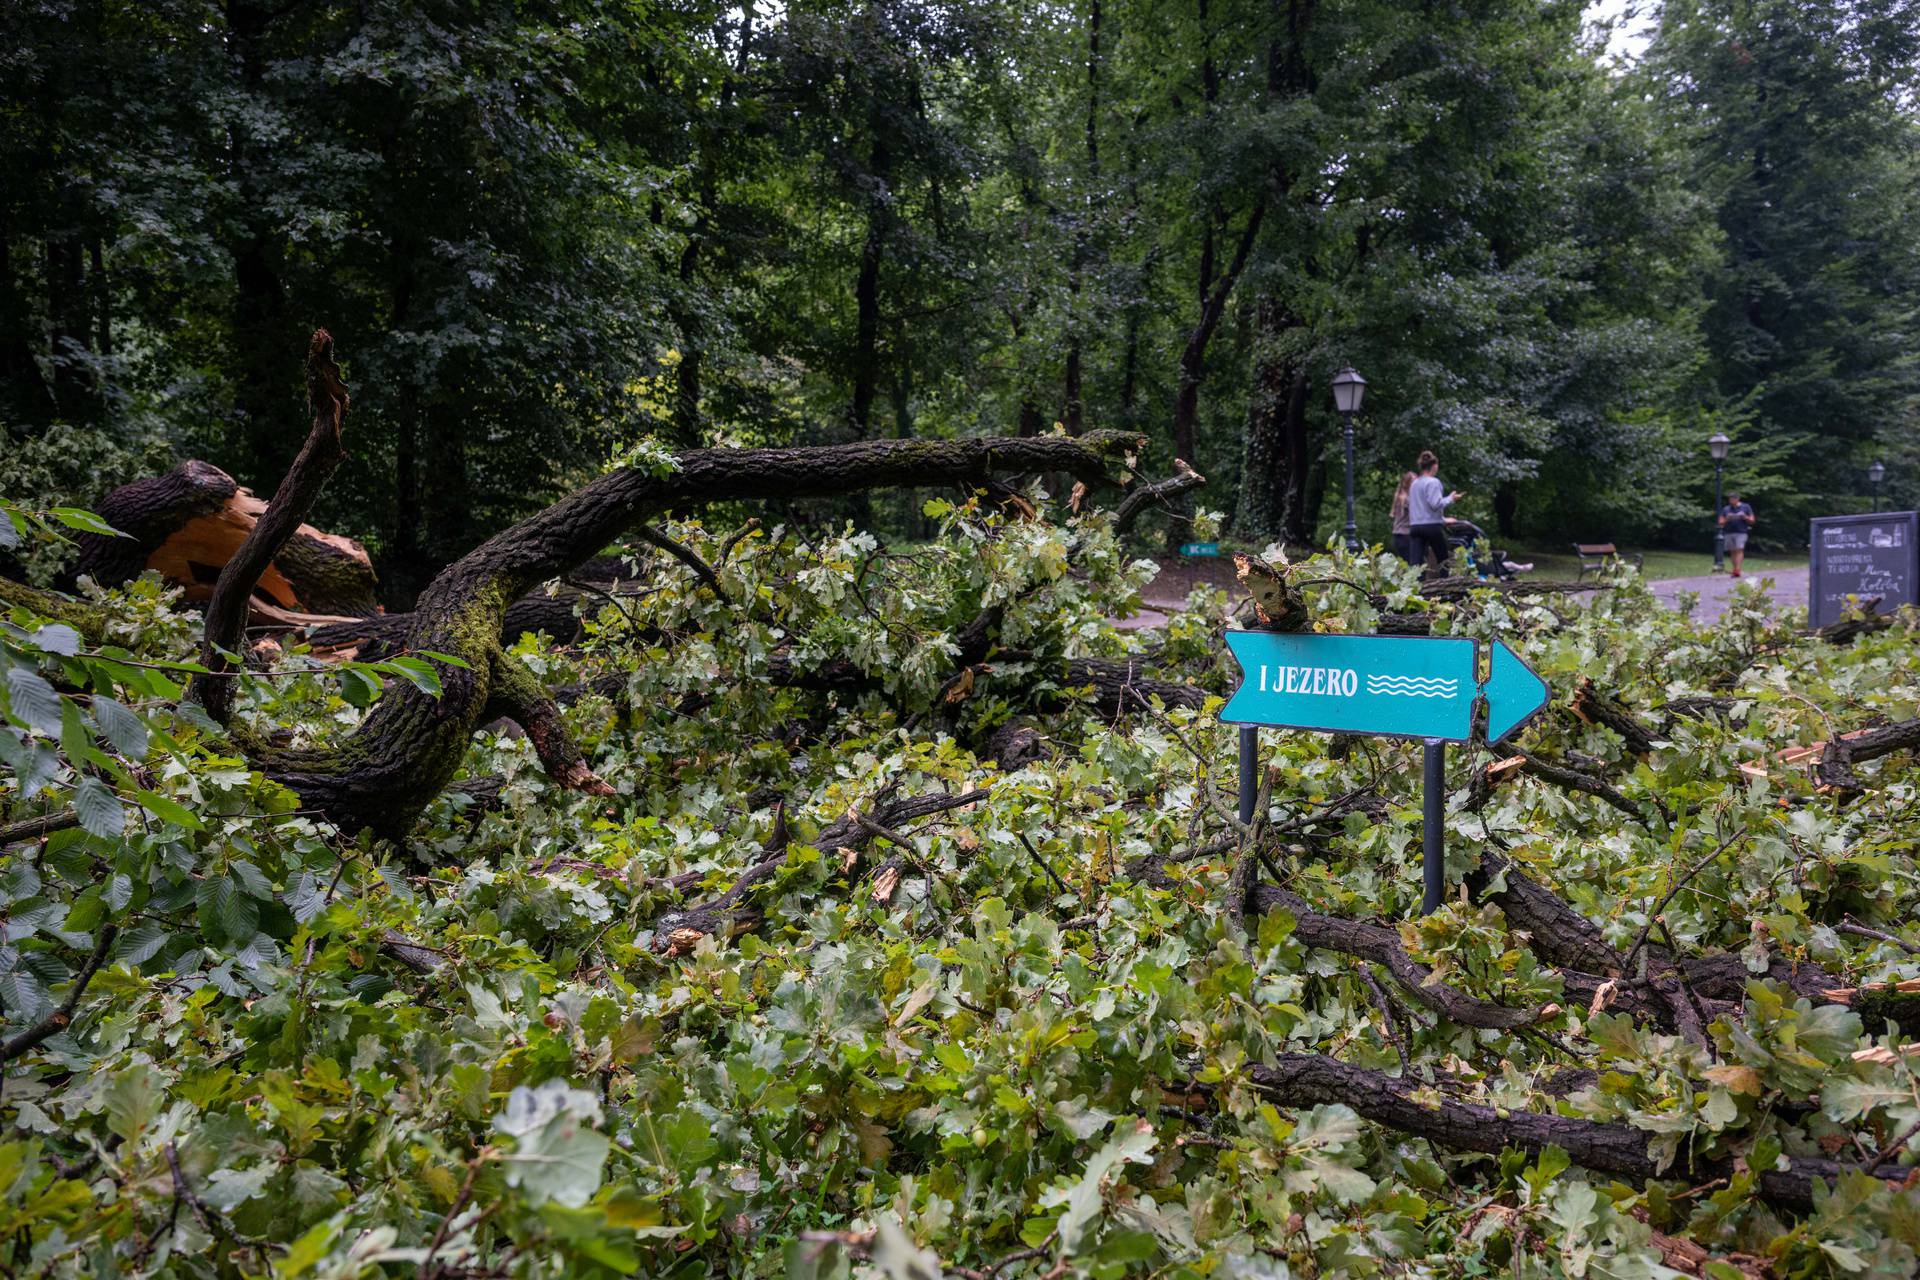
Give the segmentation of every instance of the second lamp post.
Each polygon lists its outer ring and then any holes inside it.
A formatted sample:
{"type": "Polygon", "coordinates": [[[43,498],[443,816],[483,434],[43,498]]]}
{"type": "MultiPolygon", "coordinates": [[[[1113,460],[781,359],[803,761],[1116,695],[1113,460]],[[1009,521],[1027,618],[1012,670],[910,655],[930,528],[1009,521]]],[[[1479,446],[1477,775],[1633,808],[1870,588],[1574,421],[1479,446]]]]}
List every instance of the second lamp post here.
{"type": "Polygon", "coordinates": [[[1343,367],[1333,378],[1332,385],[1337,410],[1342,414],[1344,421],[1345,455],[1345,518],[1344,539],[1349,552],[1358,551],[1360,546],[1355,516],[1353,416],[1361,408],[1366,386],[1366,380],[1349,364],[1343,367]]]}
{"type": "Polygon", "coordinates": [[[1722,488],[1723,465],[1729,451],[1730,439],[1725,434],[1717,432],[1708,441],[1710,455],[1715,463],[1714,544],[1713,572],[1720,572],[1723,567],[1725,537],[1720,518],[1724,504],[1722,488]]]}
{"type": "Polygon", "coordinates": [[[1880,497],[1880,487],[1886,470],[1882,461],[1876,460],[1868,467],[1868,476],[1870,480],[1872,493],[1872,511],[1878,513],[1880,497]]]}

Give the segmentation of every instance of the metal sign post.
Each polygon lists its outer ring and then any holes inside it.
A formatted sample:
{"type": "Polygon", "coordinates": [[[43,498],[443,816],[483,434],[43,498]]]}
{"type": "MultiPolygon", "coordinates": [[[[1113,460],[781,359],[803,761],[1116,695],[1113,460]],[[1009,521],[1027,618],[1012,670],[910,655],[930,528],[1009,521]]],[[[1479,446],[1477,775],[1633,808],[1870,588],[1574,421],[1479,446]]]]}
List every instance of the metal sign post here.
{"type": "Polygon", "coordinates": [[[1421,915],[1429,914],[1438,909],[1444,898],[1444,807],[1445,785],[1445,743],[1443,739],[1427,738],[1423,746],[1423,873],[1424,888],[1421,915]]]}
{"type": "Polygon", "coordinates": [[[1257,796],[1258,727],[1251,725],[1242,725],[1239,732],[1239,818],[1242,823],[1250,823],[1253,819],[1257,796]]]}
{"type": "Polygon", "coordinates": [[[1487,714],[1486,741],[1495,743],[1517,730],[1547,703],[1546,683],[1503,642],[1492,642],[1484,680],[1479,677],[1480,644],[1470,638],[1352,636],[1229,630],[1227,645],[1241,668],[1241,682],[1221,711],[1221,721],[1240,725],[1240,818],[1251,822],[1257,791],[1257,726],[1265,725],[1314,731],[1419,738],[1423,744],[1423,915],[1437,909],[1444,897],[1444,850],[1445,744],[1471,741],[1475,708],[1484,702],[1487,714]]]}

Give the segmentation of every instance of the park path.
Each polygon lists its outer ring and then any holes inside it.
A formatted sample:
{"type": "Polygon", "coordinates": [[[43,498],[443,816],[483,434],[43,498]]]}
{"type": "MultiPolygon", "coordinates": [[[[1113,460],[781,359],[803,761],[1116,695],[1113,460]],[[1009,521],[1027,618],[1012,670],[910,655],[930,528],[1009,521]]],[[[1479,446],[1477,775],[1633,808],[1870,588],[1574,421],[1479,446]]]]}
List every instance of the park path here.
{"type": "Polygon", "coordinates": [[[1775,606],[1781,610],[1806,607],[1808,597],[1809,571],[1805,566],[1747,574],[1737,580],[1725,574],[1658,580],[1649,584],[1655,595],[1670,606],[1678,608],[1680,593],[1693,592],[1700,596],[1693,615],[1696,621],[1712,622],[1720,617],[1731,594],[1736,587],[1750,583],[1758,583],[1765,587],[1775,606]]]}
{"type": "MultiPolygon", "coordinates": [[[[1803,566],[1748,574],[1736,581],[1727,573],[1651,581],[1650,586],[1657,598],[1671,607],[1678,608],[1682,592],[1695,592],[1700,598],[1693,615],[1698,622],[1718,621],[1735,586],[1753,582],[1765,586],[1777,609],[1805,608],[1807,601],[1809,570],[1803,566]]],[[[1147,588],[1142,611],[1132,617],[1114,620],[1117,627],[1128,631],[1164,625],[1169,612],[1178,609],[1186,591],[1197,580],[1228,581],[1231,573],[1210,565],[1197,571],[1182,564],[1175,573],[1168,573],[1147,588]]]]}

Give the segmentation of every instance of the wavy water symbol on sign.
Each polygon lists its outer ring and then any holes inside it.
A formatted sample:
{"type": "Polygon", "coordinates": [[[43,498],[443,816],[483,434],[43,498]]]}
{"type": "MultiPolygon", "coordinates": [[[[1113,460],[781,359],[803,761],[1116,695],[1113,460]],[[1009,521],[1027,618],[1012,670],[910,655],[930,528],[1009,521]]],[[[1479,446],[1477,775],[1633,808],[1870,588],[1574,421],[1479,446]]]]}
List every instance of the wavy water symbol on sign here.
{"type": "Polygon", "coordinates": [[[1383,695],[1450,699],[1458,695],[1458,680],[1413,676],[1380,676],[1370,675],[1365,678],[1368,693],[1383,695]]]}

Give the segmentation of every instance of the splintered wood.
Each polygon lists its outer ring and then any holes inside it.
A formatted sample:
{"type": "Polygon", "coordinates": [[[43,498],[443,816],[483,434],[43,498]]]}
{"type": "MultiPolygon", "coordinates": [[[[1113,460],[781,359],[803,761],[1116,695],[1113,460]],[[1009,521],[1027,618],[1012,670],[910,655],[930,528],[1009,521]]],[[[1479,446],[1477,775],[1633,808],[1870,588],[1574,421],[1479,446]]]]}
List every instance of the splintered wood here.
{"type": "MultiPolygon", "coordinates": [[[[1784,748],[1760,759],[1742,762],[1737,767],[1738,772],[1753,780],[1770,781],[1797,773],[1811,780],[1817,780],[1819,766],[1829,742],[1824,739],[1813,743],[1784,748]]],[[[1857,739],[1873,730],[1864,729],[1841,734],[1838,739],[1843,742],[1857,739]]]]}
{"type": "MultiPolygon", "coordinates": [[[[185,599],[199,603],[210,599],[221,568],[234,556],[269,505],[246,488],[240,488],[216,511],[187,520],[150,554],[146,566],[184,588],[185,599]]],[[[257,624],[291,627],[358,621],[347,615],[308,612],[294,585],[274,563],[260,575],[251,607],[257,624]]],[[[372,578],[371,558],[363,545],[348,536],[327,533],[302,523],[295,534],[323,544],[366,567],[368,578],[372,578]]]]}

